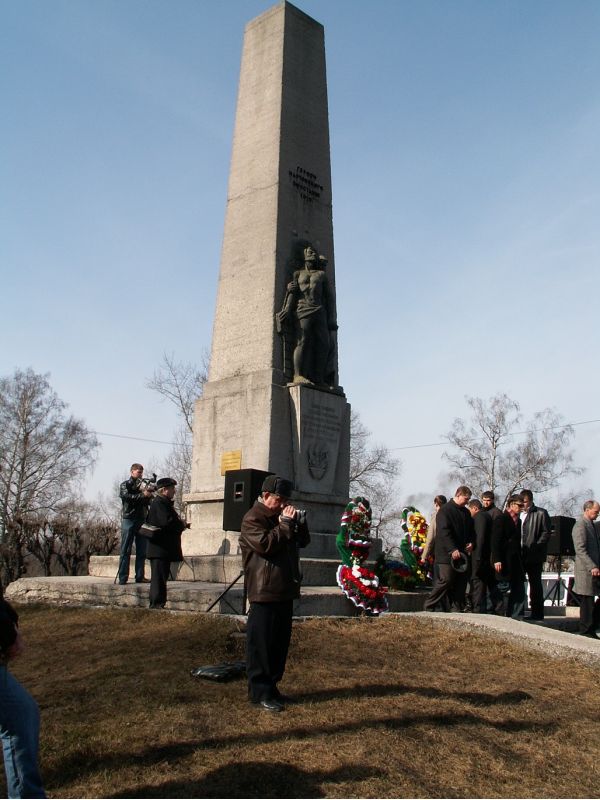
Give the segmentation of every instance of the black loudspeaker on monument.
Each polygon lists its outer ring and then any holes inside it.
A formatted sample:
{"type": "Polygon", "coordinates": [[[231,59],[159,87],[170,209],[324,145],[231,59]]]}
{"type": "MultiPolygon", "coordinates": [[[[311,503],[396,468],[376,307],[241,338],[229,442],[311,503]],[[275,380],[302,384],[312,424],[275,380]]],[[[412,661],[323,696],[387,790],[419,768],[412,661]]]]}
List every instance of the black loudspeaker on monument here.
{"type": "Polygon", "coordinates": [[[229,470],[225,472],[225,480],[223,514],[223,531],[240,531],[242,520],[245,514],[252,506],[261,493],[262,483],[267,476],[274,473],[253,469],[242,469],[238,470],[229,470]]]}
{"type": "Polygon", "coordinates": [[[550,518],[552,526],[552,533],[547,545],[547,554],[555,556],[575,556],[575,551],[572,536],[572,532],[575,522],[574,518],[563,516],[555,516],[550,518]]]}

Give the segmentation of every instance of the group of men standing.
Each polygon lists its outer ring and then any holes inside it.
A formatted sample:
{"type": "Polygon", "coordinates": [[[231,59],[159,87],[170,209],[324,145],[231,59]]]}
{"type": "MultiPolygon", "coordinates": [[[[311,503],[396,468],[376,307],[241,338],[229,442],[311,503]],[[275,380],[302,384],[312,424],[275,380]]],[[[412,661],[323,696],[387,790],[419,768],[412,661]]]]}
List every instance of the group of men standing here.
{"type": "Polygon", "coordinates": [[[510,496],[503,512],[496,505],[493,491],[483,492],[481,500],[474,499],[468,486],[459,486],[453,498],[438,509],[436,520],[434,583],[432,591],[425,604],[425,610],[470,610],[480,613],[495,613],[523,620],[526,606],[525,581],[530,583],[530,614],[528,619],[540,620],[544,619],[544,595],[542,581],[542,572],[546,554],[546,545],[551,534],[551,522],[546,510],[535,506],[530,489],[510,496]],[[467,596],[467,584],[471,587],[467,596]]]}
{"type": "MultiPolygon", "coordinates": [[[[447,610],[506,615],[516,619],[544,620],[544,594],[542,575],[546,554],[546,547],[553,529],[547,510],[535,506],[532,491],[526,489],[509,497],[503,512],[496,505],[493,491],[484,492],[480,500],[472,498],[472,493],[468,486],[459,486],[453,498],[439,507],[435,519],[434,555],[435,559],[433,588],[424,606],[425,611],[447,610]],[[529,585],[529,615],[525,617],[526,599],[526,580],[529,585]]],[[[600,532],[594,523],[600,513],[600,504],[592,499],[584,503],[582,516],[576,521],[572,534],[575,553],[575,580],[573,588],[580,606],[580,634],[597,639],[596,630],[600,624],[600,577],[600,532]]]]}

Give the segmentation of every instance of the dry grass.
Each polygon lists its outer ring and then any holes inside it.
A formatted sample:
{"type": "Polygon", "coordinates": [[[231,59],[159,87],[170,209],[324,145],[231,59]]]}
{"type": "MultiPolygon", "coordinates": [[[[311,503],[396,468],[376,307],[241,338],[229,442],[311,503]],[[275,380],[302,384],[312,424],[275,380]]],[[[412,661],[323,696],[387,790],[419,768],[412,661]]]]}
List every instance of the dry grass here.
{"type": "Polygon", "coordinates": [[[597,797],[596,771],[599,755],[600,725],[599,671],[570,660],[554,660],[487,637],[437,628],[428,620],[398,617],[375,620],[314,620],[296,624],[283,690],[303,701],[276,716],[247,705],[244,680],[221,684],[189,677],[194,666],[241,658],[240,643],[229,636],[237,623],[220,617],[117,610],[22,608],[21,626],[30,648],[13,670],[38,700],[42,714],[42,768],[48,793],[56,797],[306,797],[597,797]]]}

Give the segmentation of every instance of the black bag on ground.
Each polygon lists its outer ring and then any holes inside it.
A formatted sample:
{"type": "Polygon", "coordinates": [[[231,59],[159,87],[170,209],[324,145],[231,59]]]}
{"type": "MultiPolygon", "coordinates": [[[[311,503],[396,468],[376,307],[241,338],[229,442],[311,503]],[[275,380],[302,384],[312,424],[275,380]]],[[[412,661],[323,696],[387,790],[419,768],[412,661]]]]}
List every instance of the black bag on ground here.
{"type": "Polygon", "coordinates": [[[190,672],[192,676],[220,682],[229,680],[240,677],[245,674],[246,668],[246,663],[238,661],[236,662],[222,663],[217,665],[197,667],[190,672]]]}

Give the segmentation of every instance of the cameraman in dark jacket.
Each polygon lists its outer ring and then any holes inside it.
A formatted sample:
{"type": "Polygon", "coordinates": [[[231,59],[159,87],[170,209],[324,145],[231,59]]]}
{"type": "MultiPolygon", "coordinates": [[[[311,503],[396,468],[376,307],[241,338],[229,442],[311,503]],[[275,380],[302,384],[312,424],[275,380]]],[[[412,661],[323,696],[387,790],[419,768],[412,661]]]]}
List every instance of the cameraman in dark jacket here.
{"type": "Polygon", "coordinates": [[[23,652],[23,645],[18,629],[18,616],[14,610],[2,597],[2,590],[0,586],[0,739],[2,743],[7,784],[7,793],[9,798],[46,798],[38,766],[39,734],[40,717],[37,703],[8,670],[6,663],[23,652]]]}
{"type": "Polygon", "coordinates": [[[174,508],[173,499],[177,482],[171,478],[162,478],[156,482],[156,494],[149,508],[146,523],[159,529],[148,541],[146,555],[151,565],[150,608],[164,608],[167,598],[167,581],[169,574],[171,562],[179,562],[183,560],[181,545],[181,535],[187,526],[185,522],[181,519],[174,508]]]}
{"type": "Polygon", "coordinates": [[[250,602],[246,638],[246,660],[249,700],[268,711],[277,712],[283,711],[285,699],[276,686],[284,673],[292,630],[293,600],[299,597],[301,580],[298,549],[309,544],[310,536],[305,520],[288,500],[293,488],[291,482],[271,474],[263,483],[261,495],[242,520],[240,539],[247,595],[250,602]]]}
{"type": "Polygon", "coordinates": [[[135,559],[135,583],[145,583],[144,572],[146,549],[146,541],[139,533],[139,529],[145,520],[149,502],[153,496],[153,491],[142,483],[142,479],[144,468],[140,463],[133,463],[130,469],[130,478],[120,484],[119,496],[122,502],[121,545],[118,573],[118,581],[121,585],[126,584],[128,579],[132,547],[135,541],[136,554],[135,559]]]}

